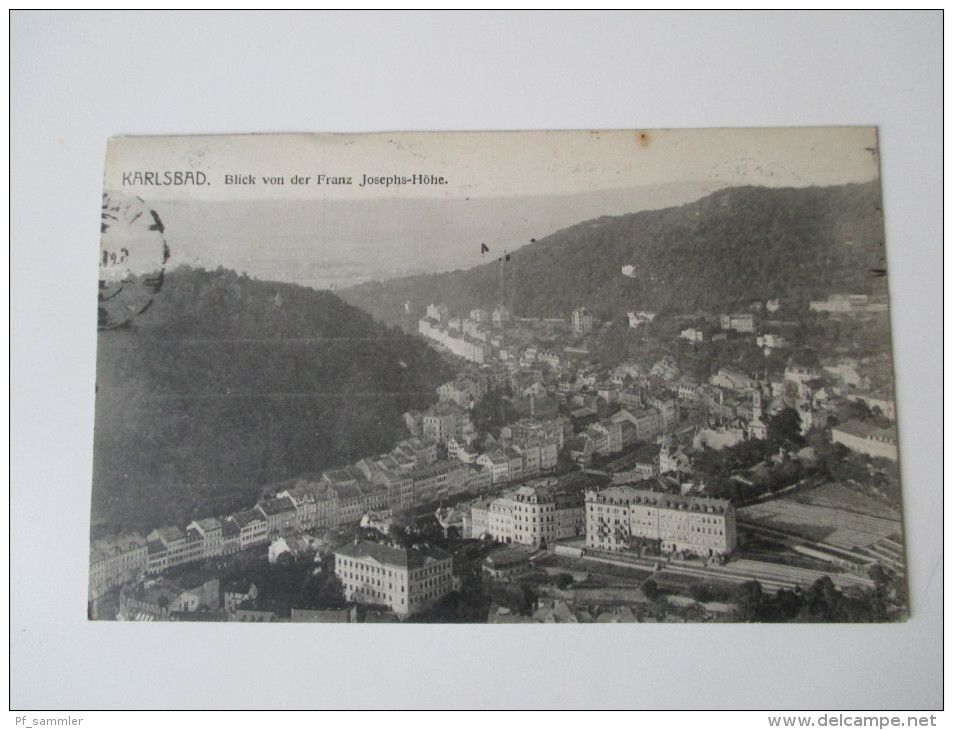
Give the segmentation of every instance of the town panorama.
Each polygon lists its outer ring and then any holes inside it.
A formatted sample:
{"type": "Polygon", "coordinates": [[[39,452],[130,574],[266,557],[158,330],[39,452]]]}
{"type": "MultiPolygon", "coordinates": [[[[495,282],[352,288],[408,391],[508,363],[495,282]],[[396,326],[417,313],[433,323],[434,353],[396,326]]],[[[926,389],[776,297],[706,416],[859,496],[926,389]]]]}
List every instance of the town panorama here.
{"type": "MultiPolygon", "coordinates": [[[[890,326],[877,180],[801,188],[726,185],[662,208],[589,215],[536,240],[469,244],[474,266],[347,280],[352,286],[316,286],[178,260],[174,206],[120,189],[104,196],[96,441],[88,606],[90,619],[133,621],[520,623],[881,622],[905,620],[907,604],[890,326]]],[[[214,168],[191,176],[216,181],[214,168]]]]}

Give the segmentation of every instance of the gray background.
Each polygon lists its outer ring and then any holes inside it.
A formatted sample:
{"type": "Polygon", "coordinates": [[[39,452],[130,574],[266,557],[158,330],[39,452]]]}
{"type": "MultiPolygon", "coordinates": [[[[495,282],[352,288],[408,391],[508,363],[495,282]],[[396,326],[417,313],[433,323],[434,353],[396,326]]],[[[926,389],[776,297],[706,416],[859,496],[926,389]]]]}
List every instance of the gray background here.
{"type": "Polygon", "coordinates": [[[11,17],[11,493],[10,501],[11,703],[12,709],[421,707],[872,709],[933,709],[941,704],[942,577],[941,336],[942,256],[941,101],[942,15],[938,12],[844,13],[557,13],[297,14],[14,12],[11,17]],[[85,622],[95,345],[98,225],[105,140],[112,135],[129,134],[833,125],[879,125],[895,352],[912,619],[902,626],[833,626],[352,626],[127,625],[85,622]]]}

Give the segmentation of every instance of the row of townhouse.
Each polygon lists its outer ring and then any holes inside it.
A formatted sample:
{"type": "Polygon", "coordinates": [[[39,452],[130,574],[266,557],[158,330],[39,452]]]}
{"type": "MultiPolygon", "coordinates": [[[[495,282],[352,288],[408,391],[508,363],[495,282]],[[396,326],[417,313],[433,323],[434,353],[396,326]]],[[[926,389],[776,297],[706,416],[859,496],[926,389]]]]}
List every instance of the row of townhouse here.
{"type": "Polygon", "coordinates": [[[145,539],[135,534],[94,541],[91,546],[89,584],[89,600],[94,601],[111,588],[137,579],[147,574],[158,574],[175,567],[234,552],[267,542],[281,535],[293,534],[313,526],[316,504],[313,496],[300,489],[294,492],[283,492],[273,499],[261,501],[252,508],[222,518],[204,518],[192,521],[184,530],[176,526],[164,526],[151,531],[145,539]]]}
{"type": "Polygon", "coordinates": [[[541,423],[525,421],[515,425],[514,445],[505,449],[505,473],[483,463],[468,464],[455,458],[437,462],[436,440],[416,437],[403,441],[390,454],[361,460],[355,465],[327,471],[318,479],[297,478],[288,488],[246,510],[219,519],[210,517],[192,521],[184,530],[174,525],[154,529],[145,539],[135,535],[92,544],[89,587],[90,601],[101,596],[110,588],[146,574],[159,574],[170,568],[267,544],[278,537],[358,522],[366,512],[384,510],[400,511],[452,494],[478,491],[496,483],[535,474],[555,466],[563,432],[561,422],[541,423]],[[539,434],[550,438],[537,441],[539,434]]]}
{"type": "Polygon", "coordinates": [[[240,613],[239,607],[243,602],[257,598],[258,590],[254,583],[246,579],[238,579],[222,582],[217,578],[180,581],[161,578],[150,578],[124,585],[120,592],[117,619],[125,621],[150,621],[183,620],[201,610],[207,620],[237,620],[236,614],[240,613]]]}
{"type": "Polygon", "coordinates": [[[477,458],[475,463],[483,467],[489,472],[492,484],[496,484],[528,478],[553,469],[557,466],[559,453],[558,442],[555,438],[535,440],[525,440],[484,453],[477,458]]]}
{"type": "Polygon", "coordinates": [[[312,525],[316,506],[313,496],[299,490],[293,494],[289,491],[282,492],[274,498],[261,501],[251,508],[237,512],[222,519],[206,518],[192,521],[183,531],[176,526],[167,526],[156,529],[147,538],[147,562],[144,572],[156,574],[177,566],[233,553],[258,545],[263,545],[280,536],[294,534],[312,525]]]}
{"type": "Polygon", "coordinates": [[[652,442],[672,430],[677,423],[677,410],[673,400],[659,403],[660,407],[623,408],[608,418],[593,423],[572,439],[569,446],[572,459],[587,464],[593,455],[608,455],[617,453],[638,442],[652,442]]]}
{"type": "MultiPolygon", "coordinates": [[[[328,472],[334,480],[357,478],[374,479],[374,475],[389,471],[393,471],[402,474],[407,474],[419,468],[436,462],[438,456],[436,439],[414,436],[401,442],[390,452],[377,457],[370,457],[359,460],[355,465],[328,472]]],[[[405,415],[406,420],[414,412],[405,415]]]]}
{"type": "Polygon", "coordinates": [[[145,540],[138,532],[95,540],[91,544],[88,595],[91,602],[103,596],[112,587],[139,578],[143,572],[148,561],[148,548],[145,540]]]}
{"type": "Polygon", "coordinates": [[[487,324],[491,322],[493,326],[498,328],[503,326],[512,320],[512,314],[508,308],[504,305],[498,305],[491,311],[480,309],[470,310],[468,319],[476,323],[487,324]]]}
{"type": "Polygon", "coordinates": [[[421,319],[418,323],[418,330],[421,335],[439,343],[452,353],[472,362],[481,363],[488,361],[490,353],[488,346],[484,343],[478,342],[463,335],[457,336],[451,332],[440,327],[438,323],[429,319],[421,319]]]}

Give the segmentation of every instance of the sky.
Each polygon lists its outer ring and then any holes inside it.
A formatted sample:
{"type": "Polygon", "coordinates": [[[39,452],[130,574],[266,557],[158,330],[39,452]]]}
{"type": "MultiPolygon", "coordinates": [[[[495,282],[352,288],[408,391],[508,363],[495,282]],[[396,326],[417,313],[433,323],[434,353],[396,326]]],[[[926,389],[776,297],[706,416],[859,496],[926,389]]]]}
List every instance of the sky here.
{"type": "Polygon", "coordinates": [[[259,278],[294,282],[317,288],[335,288],[418,273],[471,267],[485,262],[484,243],[493,257],[587,219],[685,204],[723,187],[738,185],[788,186],[827,185],[867,181],[878,177],[877,140],[873,127],[755,129],[381,134],[363,135],[250,135],[223,137],[127,137],[110,140],[104,188],[120,196],[138,196],[161,214],[171,255],[169,265],[224,266],[259,278]],[[144,172],[165,180],[167,171],[201,173],[203,185],[149,185],[144,172]],[[428,174],[438,184],[395,184],[396,179],[428,174]],[[282,184],[267,184],[268,178],[281,178],[282,184]],[[328,184],[331,178],[351,184],[328,184]]]}

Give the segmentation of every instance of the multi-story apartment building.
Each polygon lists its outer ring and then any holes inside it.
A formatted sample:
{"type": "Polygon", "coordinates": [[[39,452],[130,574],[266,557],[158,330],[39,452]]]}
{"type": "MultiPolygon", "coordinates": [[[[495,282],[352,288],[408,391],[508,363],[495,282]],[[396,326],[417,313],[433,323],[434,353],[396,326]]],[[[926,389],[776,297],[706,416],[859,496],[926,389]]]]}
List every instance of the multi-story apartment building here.
{"type": "Polygon", "coordinates": [[[501,327],[510,322],[512,318],[511,313],[507,307],[503,305],[497,305],[492,312],[492,322],[494,327],[501,327]]]}
{"type": "Polygon", "coordinates": [[[629,423],[635,428],[635,441],[652,441],[663,432],[664,417],[660,411],[654,408],[635,408],[631,410],[624,409],[615,414],[610,420],[618,424],[629,423]]]}
{"type": "Polygon", "coordinates": [[[489,516],[491,506],[495,498],[491,497],[483,497],[470,504],[469,514],[464,516],[463,523],[463,535],[465,538],[476,539],[481,538],[485,535],[489,534],[489,527],[490,521],[489,516]]]}
{"type": "Polygon", "coordinates": [[[536,547],[544,546],[558,540],[581,536],[585,526],[584,498],[582,492],[568,492],[559,488],[554,480],[545,480],[525,485],[508,494],[497,498],[480,500],[471,505],[468,537],[478,537],[485,534],[500,542],[525,544],[536,547]]]}
{"type": "Polygon", "coordinates": [[[414,480],[410,475],[402,474],[392,470],[384,470],[374,475],[373,481],[383,487],[387,494],[387,505],[391,510],[399,511],[411,508],[414,504],[414,480]]]}
{"type": "Polygon", "coordinates": [[[295,508],[295,523],[296,531],[302,532],[314,529],[316,513],[316,501],[313,491],[308,489],[303,483],[291,489],[284,490],[278,493],[275,497],[290,499],[295,508]]]}
{"type": "Polygon", "coordinates": [[[89,586],[88,590],[89,600],[93,601],[106,593],[109,589],[131,580],[137,579],[148,567],[148,549],[146,541],[139,534],[131,534],[93,541],[91,545],[90,558],[89,586]]]}
{"type": "Polygon", "coordinates": [[[241,551],[241,527],[234,521],[226,518],[222,523],[222,555],[230,555],[241,551]]]}
{"type": "Polygon", "coordinates": [[[466,490],[472,492],[479,491],[492,485],[492,470],[474,463],[467,472],[465,486],[466,490]]]}
{"type": "MultiPolygon", "coordinates": [[[[472,362],[481,363],[486,361],[488,354],[488,348],[486,344],[472,341],[463,336],[457,336],[440,328],[427,319],[421,319],[418,323],[418,330],[420,334],[441,344],[454,354],[472,362]]],[[[477,336],[478,332],[470,330],[469,335],[473,337],[477,336]]]]}
{"type": "MultiPolygon", "coordinates": [[[[415,437],[401,442],[400,447],[414,457],[418,466],[432,464],[437,461],[437,441],[432,438],[424,436],[425,437],[415,437]]],[[[466,416],[459,411],[455,411],[458,418],[464,418],[464,426],[466,422],[466,416]]]]}
{"type": "Polygon", "coordinates": [[[448,381],[437,388],[438,396],[440,400],[445,400],[454,402],[463,407],[467,407],[471,405],[475,399],[471,393],[471,389],[459,381],[448,381]]]}
{"type": "Polygon", "coordinates": [[[423,415],[420,411],[412,410],[403,414],[404,421],[408,429],[412,436],[420,436],[423,432],[423,415]]]}
{"type": "Polygon", "coordinates": [[[335,572],[344,585],[345,598],[350,601],[374,605],[383,605],[404,618],[425,609],[435,601],[453,590],[452,555],[433,546],[416,546],[407,550],[366,541],[359,541],[340,548],[335,554],[335,572]]]}
{"type": "Polygon", "coordinates": [[[754,333],[754,318],[753,314],[747,313],[733,314],[721,315],[720,322],[722,330],[732,330],[744,333],[754,333]]]}
{"type": "Polygon", "coordinates": [[[433,464],[414,471],[412,474],[413,482],[414,499],[416,504],[422,504],[434,500],[440,496],[464,491],[469,467],[454,458],[433,464]]]}
{"type": "Polygon", "coordinates": [[[523,418],[518,421],[505,426],[502,430],[503,437],[512,439],[513,443],[518,444],[532,441],[555,440],[557,452],[564,447],[564,424],[558,419],[540,421],[529,418],[523,418]]]}
{"type": "Polygon", "coordinates": [[[784,380],[800,384],[821,378],[822,373],[819,369],[811,367],[795,366],[793,365],[786,367],[784,374],[784,380]]]}
{"type": "Polygon", "coordinates": [[[448,441],[452,437],[461,436],[469,422],[469,418],[464,410],[452,402],[443,401],[428,409],[423,416],[423,435],[428,438],[441,443],[448,441]]]}
{"type": "Polygon", "coordinates": [[[496,484],[509,480],[509,461],[503,452],[499,450],[494,451],[482,454],[476,461],[476,463],[490,470],[492,477],[492,483],[496,484]]]}
{"type": "Polygon", "coordinates": [[[313,485],[312,490],[315,497],[315,509],[314,526],[317,530],[335,526],[339,524],[337,515],[338,511],[338,497],[337,492],[334,487],[326,483],[318,482],[313,485]]]}
{"type": "Polygon", "coordinates": [[[593,318],[590,312],[584,306],[573,311],[572,316],[572,330],[574,334],[584,335],[592,332],[593,326],[593,318]]]}
{"type": "Polygon", "coordinates": [[[678,422],[678,401],[673,391],[666,389],[659,389],[648,392],[646,400],[648,406],[655,409],[660,414],[661,422],[661,426],[664,431],[668,432],[676,426],[678,422]]]}
{"type": "Polygon", "coordinates": [[[827,300],[809,302],[809,311],[826,312],[833,315],[842,314],[856,315],[880,312],[886,312],[888,308],[886,297],[871,297],[864,295],[831,294],[827,300]]]}
{"type": "Polygon", "coordinates": [[[606,383],[599,383],[596,387],[597,395],[611,405],[619,401],[620,390],[617,384],[610,382],[606,383]]]}
{"type": "Polygon", "coordinates": [[[598,429],[593,425],[586,429],[581,435],[583,438],[588,439],[591,443],[591,452],[594,454],[605,454],[609,453],[608,448],[608,434],[598,429]]]}
{"type": "Polygon", "coordinates": [[[622,427],[621,423],[612,421],[610,418],[594,424],[591,428],[605,435],[606,441],[605,445],[606,453],[615,453],[621,451],[623,447],[622,427]]]}
{"type": "Polygon", "coordinates": [[[265,544],[269,541],[268,534],[268,522],[259,510],[253,508],[230,515],[226,520],[235,524],[239,529],[240,534],[239,541],[239,549],[243,550],[256,545],[265,544]]]}
{"type": "Polygon", "coordinates": [[[756,342],[758,346],[769,350],[783,348],[787,346],[787,339],[779,335],[771,333],[767,333],[756,338],[756,342]]]}
{"type": "Polygon", "coordinates": [[[530,443],[525,445],[514,444],[512,450],[521,456],[522,466],[522,473],[524,477],[530,477],[538,475],[541,469],[540,465],[541,461],[541,447],[537,444],[530,443]]]}
{"type": "Polygon", "coordinates": [[[436,304],[432,303],[426,307],[426,314],[427,318],[441,322],[446,322],[449,317],[449,309],[443,304],[436,304]]]}
{"type": "Polygon", "coordinates": [[[147,544],[149,548],[149,572],[158,572],[175,566],[202,559],[203,545],[203,539],[195,530],[191,530],[187,533],[175,526],[165,526],[153,531],[147,538],[147,544]]]}
{"type": "Polygon", "coordinates": [[[613,486],[599,491],[591,490],[586,493],[585,503],[586,517],[586,543],[589,548],[612,551],[624,551],[632,548],[634,543],[641,539],[655,542],[663,552],[688,552],[706,557],[729,554],[738,546],[734,507],[726,500],[662,493],[625,486],[613,486]]]}
{"type": "Polygon", "coordinates": [[[196,520],[192,522],[187,526],[187,530],[193,530],[202,536],[203,544],[203,550],[202,557],[207,558],[219,556],[223,553],[224,545],[222,530],[222,523],[218,520],[214,518],[205,518],[200,520],[196,520]]]}
{"type": "Polygon", "coordinates": [[[521,455],[511,447],[505,447],[502,452],[508,461],[508,478],[512,481],[516,481],[522,479],[523,475],[523,461],[521,455]]]}
{"type": "Polygon", "coordinates": [[[269,539],[273,539],[279,536],[295,533],[297,520],[294,502],[289,497],[280,497],[259,502],[255,507],[265,519],[267,523],[267,534],[269,539]]]}

